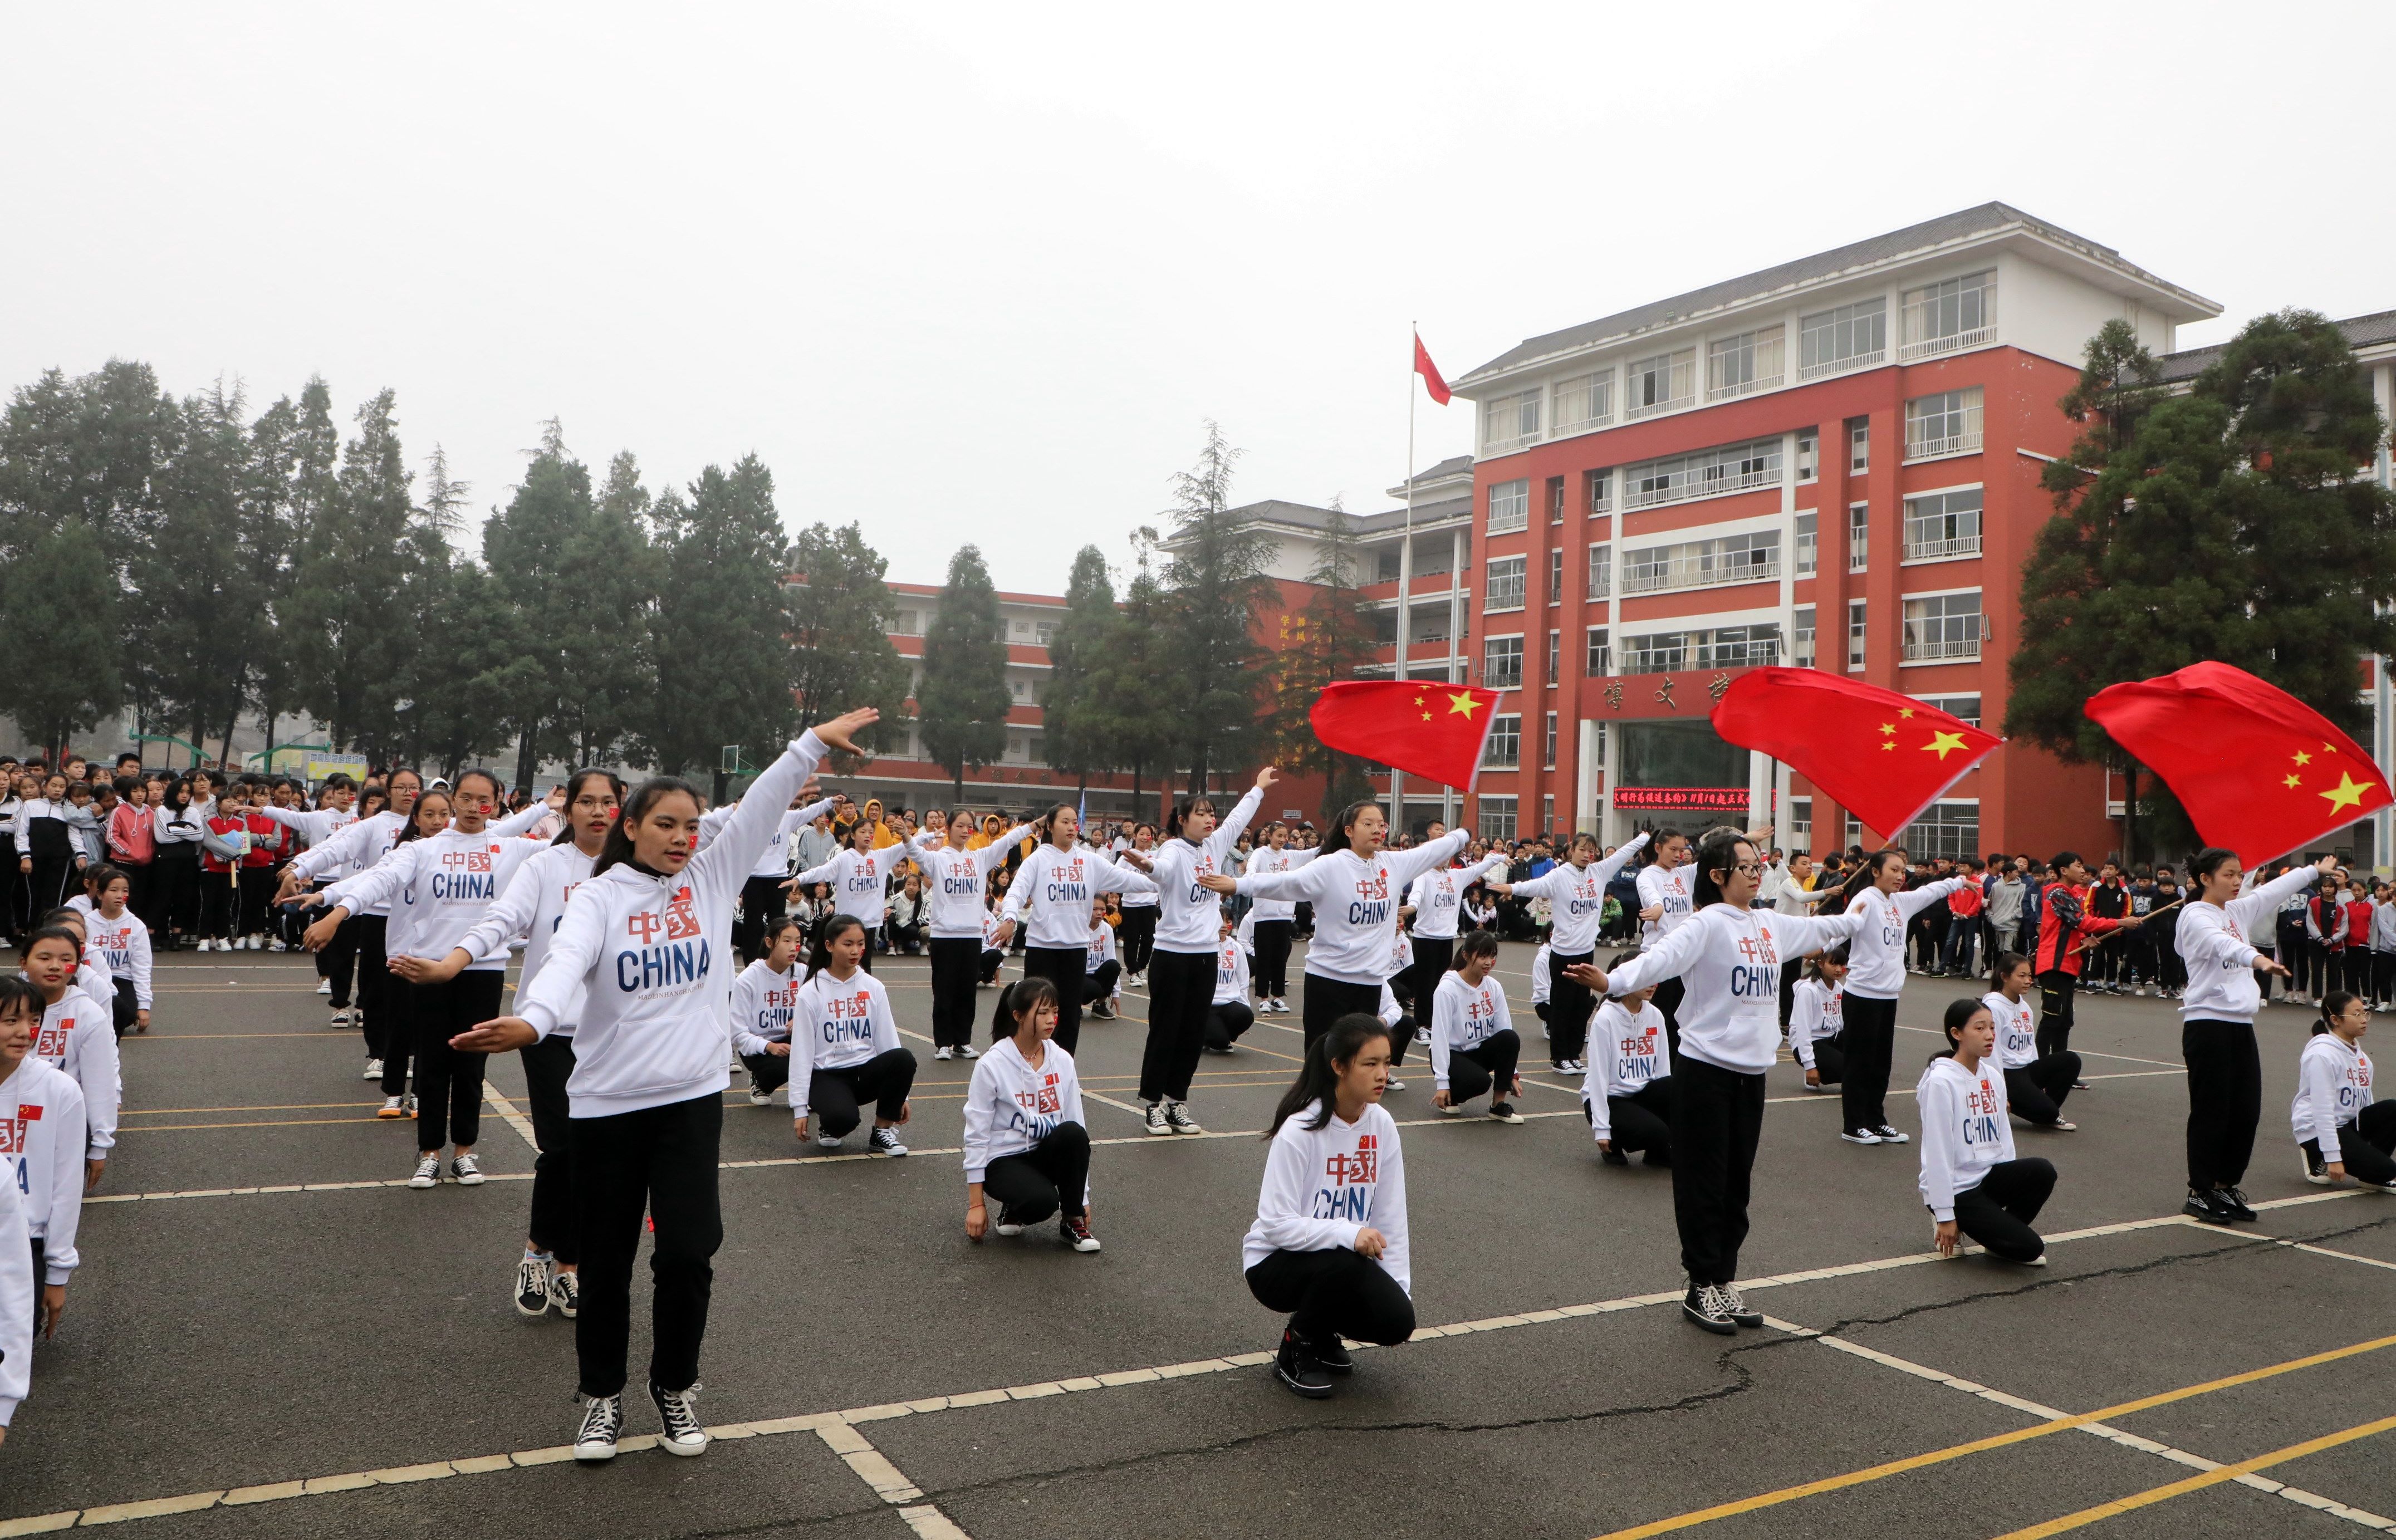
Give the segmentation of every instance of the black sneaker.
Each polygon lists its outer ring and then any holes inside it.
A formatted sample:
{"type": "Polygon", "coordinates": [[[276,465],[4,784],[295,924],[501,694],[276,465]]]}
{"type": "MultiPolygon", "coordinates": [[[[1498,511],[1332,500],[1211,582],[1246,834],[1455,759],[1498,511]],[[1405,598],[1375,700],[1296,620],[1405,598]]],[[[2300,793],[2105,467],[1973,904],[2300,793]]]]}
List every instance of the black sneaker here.
{"type": "Polygon", "coordinates": [[[2232,1222],[2232,1216],[2226,1207],[2215,1201],[2215,1194],[2190,1189],[2183,1206],[2183,1214],[2204,1223],[2226,1227],[2232,1222]]]}
{"type": "Polygon", "coordinates": [[[545,1258],[527,1256],[520,1261],[514,1294],[515,1305],[520,1314],[528,1318],[538,1318],[547,1313],[551,1304],[549,1262],[545,1258]]]}
{"type": "Polygon", "coordinates": [[[1524,1121],[1511,1102],[1494,1102],[1489,1110],[1489,1119],[1510,1124],[1522,1124],[1524,1121]]]}
{"type": "Polygon", "coordinates": [[[1627,1155],[1618,1148],[1611,1148],[1600,1150],[1600,1155],[1603,1162],[1611,1166],[1627,1167],[1630,1162],[1627,1155]]]}
{"type": "Polygon", "coordinates": [[[553,1268],[550,1272],[549,1290],[551,1304],[565,1320],[575,1320],[579,1313],[579,1275],[577,1271],[553,1268]]]}
{"type": "Polygon", "coordinates": [[[662,1427],[657,1446],[678,1456],[695,1456],[704,1453],[709,1443],[709,1436],[697,1416],[692,1402],[701,1387],[697,1383],[683,1390],[672,1392],[651,1382],[648,1391],[660,1417],[662,1427]]]}
{"type": "Polygon", "coordinates": [[[2305,1179],[2309,1184],[2325,1186],[2331,1184],[2332,1178],[2328,1175],[2325,1162],[2316,1155],[2300,1147],[2298,1151],[2305,1179]]]}
{"type": "Polygon", "coordinates": [[[1710,1332],[1719,1334],[1735,1335],[1737,1328],[1724,1308],[1719,1290],[1711,1286],[1692,1285],[1684,1296],[1682,1308],[1685,1319],[1710,1332]]]}
{"type": "Polygon", "coordinates": [[[1285,1330],[1274,1363],[1275,1377],[1293,1393],[1310,1399],[1325,1399],[1333,1395],[1335,1387],[1330,1376],[1293,1332],[1285,1330]]]}
{"type": "Polygon", "coordinates": [[[1723,1310],[1738,1327],[1759,1330],[1764,1323],[1764,1313],[1750,1309],[1735,1285],[1725,1285],[1717,1290],[1723,1310]]]}
{"type": "Polygon", "coordinates": [[[871,1152],[895,1158],[909,1155],[909,1149],[900,1139],[897,1128],[875,1128],[870,1135],[869,1146],[871,1152]]]}
{"type": "Polygon", "coordinates": [[[1660,1148],[1647,1150],[1643,1156],[1643,1164],[1648,1167],[1669,1169],[1672,1166],[1672,1160],[1669,1152],[1660,1148]]]}
{"type": "Polygon", "coordinates": [[[1001,1204],[994,1227],[995,1234],[1004,1237],[1013,1237],[1021,1235],[1027,1228],[1023,1222],[1015,1218],[1005,1205],[1001,1204]]]}
{"type": "Polygon", "coordinates": [[[590,1398],[573,1446],[573,1457],[580,1463],[597,1463],[612,1460],[618,1453],[618,1441],[623,1424],[623,1407],[621,1395],[590,1398]]]}
{"type": "Polygon", "coordinates": [[[1093,1234],[1085,1214],[1060,1217],[1060,1239],[1070,1249],[1082,1254],[1098,1253],[1101,1248],[1101,1243],[1093,1234]]]}
{"type": "Polygon", "coordinates": [[[1321,1340],[1306,1344],[1305,1351],[1324,1372],[1336,1375],[1347,1375],[1353,1372],[1353,1361],[1342,1339],[1335,1333],[1321,1340]]]}
{"type": "Polygon", "coordinates": [[[2234,1220],[2250,1223],[2258,1221],[2258,1215],[2249,1204],[2242,1189],[2234,1186],[2216,1189],[2213,1196],[2234,1220]]]}
{"type": "Polygon", "coordinates": [[[1910,1142],[1910,1136],[1892,1125],[1882,1124],[1872,1130],[1883,1144],[1901,1145],[1910,1142]]]}

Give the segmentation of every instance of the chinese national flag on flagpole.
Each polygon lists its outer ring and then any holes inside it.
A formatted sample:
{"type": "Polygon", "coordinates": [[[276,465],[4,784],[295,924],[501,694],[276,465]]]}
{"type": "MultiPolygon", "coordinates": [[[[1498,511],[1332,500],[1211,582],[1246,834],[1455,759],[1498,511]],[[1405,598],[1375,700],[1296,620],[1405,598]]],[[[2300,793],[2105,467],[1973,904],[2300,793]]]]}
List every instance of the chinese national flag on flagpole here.
{"type": "Polygon", "coordinates": [[[2088,700],[2083,710],[2133,756],[2169,784],[2206,843],[2235,851],[2249,870],[2396,803],[2371,757],[2328,720],[2287,693],[2237,668],[2207,660],[2158,678],[2111,686],[2088,700]]]}
{"type": "Polygon", "coordinates": [[[1461,790],[1471,790],[1499,698],[1496,691],[1427,681],[1338,682],[1327,686],[1311,710],[1310,720],[1319,739],[1329,748],[1461,790]]]}
{"type": "Polygon", "coordinates": [[[1735,679],[1714,707],[1711,723],[1724,740],[1783,761],[1869,829],[1891,838],[2004,740],[1911,697],[1818,670],[1765,666],[1735,679]]]}
{"type": "Polygon", "coordinates": [[[1418,333],[1414,337],[1414,367],[1416,372],[1423,377],[1429,393],[1435,403],[1444,405],[1450,402],[1452,393],[1440,372],[1431,358],[1418,333]]]}

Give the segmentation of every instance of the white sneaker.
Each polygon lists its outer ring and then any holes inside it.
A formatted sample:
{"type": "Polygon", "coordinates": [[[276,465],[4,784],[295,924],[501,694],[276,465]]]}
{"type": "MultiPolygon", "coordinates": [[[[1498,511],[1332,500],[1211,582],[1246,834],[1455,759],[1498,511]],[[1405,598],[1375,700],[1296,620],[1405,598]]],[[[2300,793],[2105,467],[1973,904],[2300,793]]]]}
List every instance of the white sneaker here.
{"type": "Polygon", "coordinates": [[[278,936],[270,941],[268,949],[273,952],[286,952],[288,949],[286,943],[278,936]]]}
{"type": "Polygon", "coordinates": [[[1404,1091],[1406,1087],[1404,1081],[1394,1076],[1391,1076],[1385,1082],[1385,1090],[1391,1093],[1404,1091]]]}
{"type": "Polygon", "coordinates": [[[611,1460],[616,1456],[623,1421],[622,1398],[617,1395],[592,1398],[587,1404],[584,1417],[573,1446],[573,1456],[578,1462],[594,1463],[611,1460]]]}
{"type": "Polygon", "coordinates": [[[951,1061],[953,1057],[953,1049],[947,1045],[940,1045],[936,1048],[933,1057],[938,1061],[951,1061]]]}
{"type": "Polygon", "coordinates": [[[827,1135],[819,1135],[816,1140],[820,1150],[836,1150],[842,1146],[842,1137],[827,1135]]]}
{"type": "Polygon", "coordinates": [[[263,944],[261,937],[255,933],[246,937],[246,949],[252,950],[262,949],[263,944]]]}
{"type": "Polygon", "coordinates": [[[368,1058],[366,1062],[364,1073],[362,1079],[367,1082],[379,1082],[383,1076],[383,1061],[379,1058],[368,1058]]]}
{"type": "Polygon", "coordinates": [[[959,1048],[958,1052],[961,1057],[967,1060],[978,1059],[980,1055],[980,1051],[969,1043],[959,1048]]]}
{"type": "Polygon", "coordinates": [[[315,993],[321,996],[329,996],[332,992],[331,980],[327,978],[320,978],[315,993]]]}
{"type": "Polygon", "coordinates": [[[752,1086],[748,1093],[749,1104],[754,1107],[769,1107],[773,1105],[773,1093],[769,1091],[761,1091],[752,1086]]]}
{"type": "Polygon", "coordinates": [[[451,1165],[451,1172],[456,1181],[462,1186],[482,1185],[486,1179],[480,1170],[478,1159],[473,1153],[467,1153],[457,1156],[451,1165]]]}
{"type": "Polygon", "coordinates": [[[438,1184],[441,1162],[437,1152],[428,1152],[421,1155],[407,1184],[410,1188],[428,1189],[438,1184]]]}
{"type": "Polygon", "coordinates": [[[669,1391],[653,1384],[650,1387],[651,1398],[659,1414],[663,1429],[659,1439],[658,1447],[679,1456],[695,1456],[704,1453],[709,1443],[709,1435],[697,1417],[691,1403],[701,1388],[697,1383],[681,1391],[669,1391]]]}

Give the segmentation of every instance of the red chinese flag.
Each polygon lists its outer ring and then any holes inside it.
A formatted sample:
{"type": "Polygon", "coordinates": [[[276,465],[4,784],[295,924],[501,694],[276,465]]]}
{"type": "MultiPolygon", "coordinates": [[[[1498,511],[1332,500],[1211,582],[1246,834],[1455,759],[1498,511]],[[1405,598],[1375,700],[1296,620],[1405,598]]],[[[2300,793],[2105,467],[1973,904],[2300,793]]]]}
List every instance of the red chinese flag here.
{"type": "Polygon", "coordinates": [[[1415,371],[1424,378],[1428,392],[1436,404],[1444,405],[1451,401],[1451,392],[1417,332],[1414,339],[1415,371]]]}
{"type": "Polygon", "coordinates": [[[1319,739],[1327,747],[1462,790],[1471,789],[1499,697],[1493,690],[1423,681],[1339,682],[1327,686],[1311,710],[1310,720],[1319,739]]]}
{"type": "Polygon", "coordinates": [[[1745,673],[1731,683],[1710,714],[1715,730],[1725,740],[1785,762],[1867,828],[1892,838],[2003,740],[1911,697],[1819,670],[1766,666],[1745,673]]]}
{"type": "Polygon", "coordinates": [[[2207,660],[2158,678],[2111,686],[2088,700],[2083,710],[2133,756],[2169,784],[2206,843],[2233,850],[2249,869],[2304,846],[2321,835],[2352,823],[2395,802],[2370,756],[2318,712],[2285,692],[2232,666],[2207,660]]]}

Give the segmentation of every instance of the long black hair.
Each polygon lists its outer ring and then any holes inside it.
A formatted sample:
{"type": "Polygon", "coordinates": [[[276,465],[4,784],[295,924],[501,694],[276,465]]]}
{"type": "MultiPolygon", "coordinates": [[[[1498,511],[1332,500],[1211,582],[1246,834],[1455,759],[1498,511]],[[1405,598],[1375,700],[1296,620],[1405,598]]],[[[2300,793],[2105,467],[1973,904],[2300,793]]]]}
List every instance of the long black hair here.
{"type": "Polygon", "coordinates": [[[1168,813],[1165,826],[1164,834],[1166,839],[1187,838],[1183,832],[1184,825],[1191,815],[1203,805],[1210,814],[1218,811],[1214,803],[1208,795],[1202,793],[1178,801],[1168,813]]]}
{"type": "Polygon", "coordinates": [[[2203,882],[2212,877],[2226,861],[2235,858],[2235,852],[2222,847],[2207,847],[2198,853],[2189,866],[2192,883],[2199,884],[2201,894],[2203,882]]]}
{"type": "Polygon", "coordinates": [[[1850,948],[1848,943],[1843,942],[1823,951],[1812,955],[1804,962],[1804,976],[1819,982],[1828,983],[1821,967],[1826,963],[1844,967],[1850,963],[1850,948]]]}
{"type": "Polygon", "coordinates": [[[1743,833],[1727,829],[1709,832],[1698,846],[1696,859],[1697,874],[1692,886],[1692,910],[1698,910],[1724,901],[1719,885],[1711,875],[1717,870],[1728,871],[1737,864],[1737,849],[1741,843],[1755,848],[1743,833]]]}
{"type": "Polygon", "coordinates": [[[1021,1016],[1036,1012],[1044,1002],[1055,1009],[1059,1002],[1058,992],[1051,980],[1037,976],[1026,977],[1006,987],[1000,994],[992,1018],[992,1041],[993,1044],[1016,1036],[1021,1016]]]}
{"type": "Polygon", "coordinates": [[[1942,1025],[1946,1042],[1944,1051],[1930,1055],[1932,1062],[1940,1057],[1952,1057],[1956,1050],[1958,1035],[1975,1014],[1988,1009],[1980,999],[1966,997],[1951,1001],[1945,1010],[1942,1025]]]}
{"type": "Polygon", "coordinates": [[[1387,1040],[1387,1029],[1378,1017],[1362,1012],[1342,1016],[1310,1047],[1297,1079],[1277,1106],[1263,1136],[1270,1140],[1285,1122],[1318,1100],[1321,1105],[1316,1116],[1303,1127],[1313,1132],[1328,1124],[1336,1103],[1338,1065],[1351,1061],[1374,1039],[1387,1040]]]}
{"type": "Polygon", "coordinates": [[[1045,844],[1053,844],[1058,816],[1065,812],[1075,811],[1072,803],[1057,803],[1032,823],[1038,833],[1038,843],[1045,844]]]}
{"type": "Polygon", "coordinates": [[[1856,870],[1841,886],[1837,912],[1844,912],[1848,903],[1864,889],[1875,884],[1878,874],[1888,858],[1906,859],[1906,853],[1900,847],[1889,846],[1870,854],[1861,860],[1856,870]]]}
{"type": "Polygon", "coordinates": [[[835,914],[825,920],[817,932],[806,960],[806,970],[801,981],[810,980],[828,966],[831,955],[830,948],[833,939],[849,928],[864,929],[863,922],[856,915],[835,914]]]}
{"type": "Polygon", "coordinates": [[[637,867],[631,831],[664,797],[680,793],[690,798],[695,807],[700,805],[699,792],[689,782],[674,777],[655,777],[644,781],[623,803],[616,823],[610,828],[593,867],[592,876],[600,876],[618,864],[632,863],[637,867]]]}
{"type": "Polygon", "coordinates": [[[1321,850],[1325,853],[1351,849],[1350,829],[1366,809],[1378,807],[1378,802],[1370,799],[1350,803],[1342,809],[1334,823],[1334,828],[1321,840],[1321,850]]]}
{"type": "Polygon", "coordinates": [[[572,773],[566,784],[565,798],[566,806],[562,814],[562,826],[552,844],[570,843],[574,836],[573,805],[585,781],[595,778],[606,781],[619,803],[619,823],[624,794],[624,783],[613,771],[597,768],[584,768],[572,773]]]}

